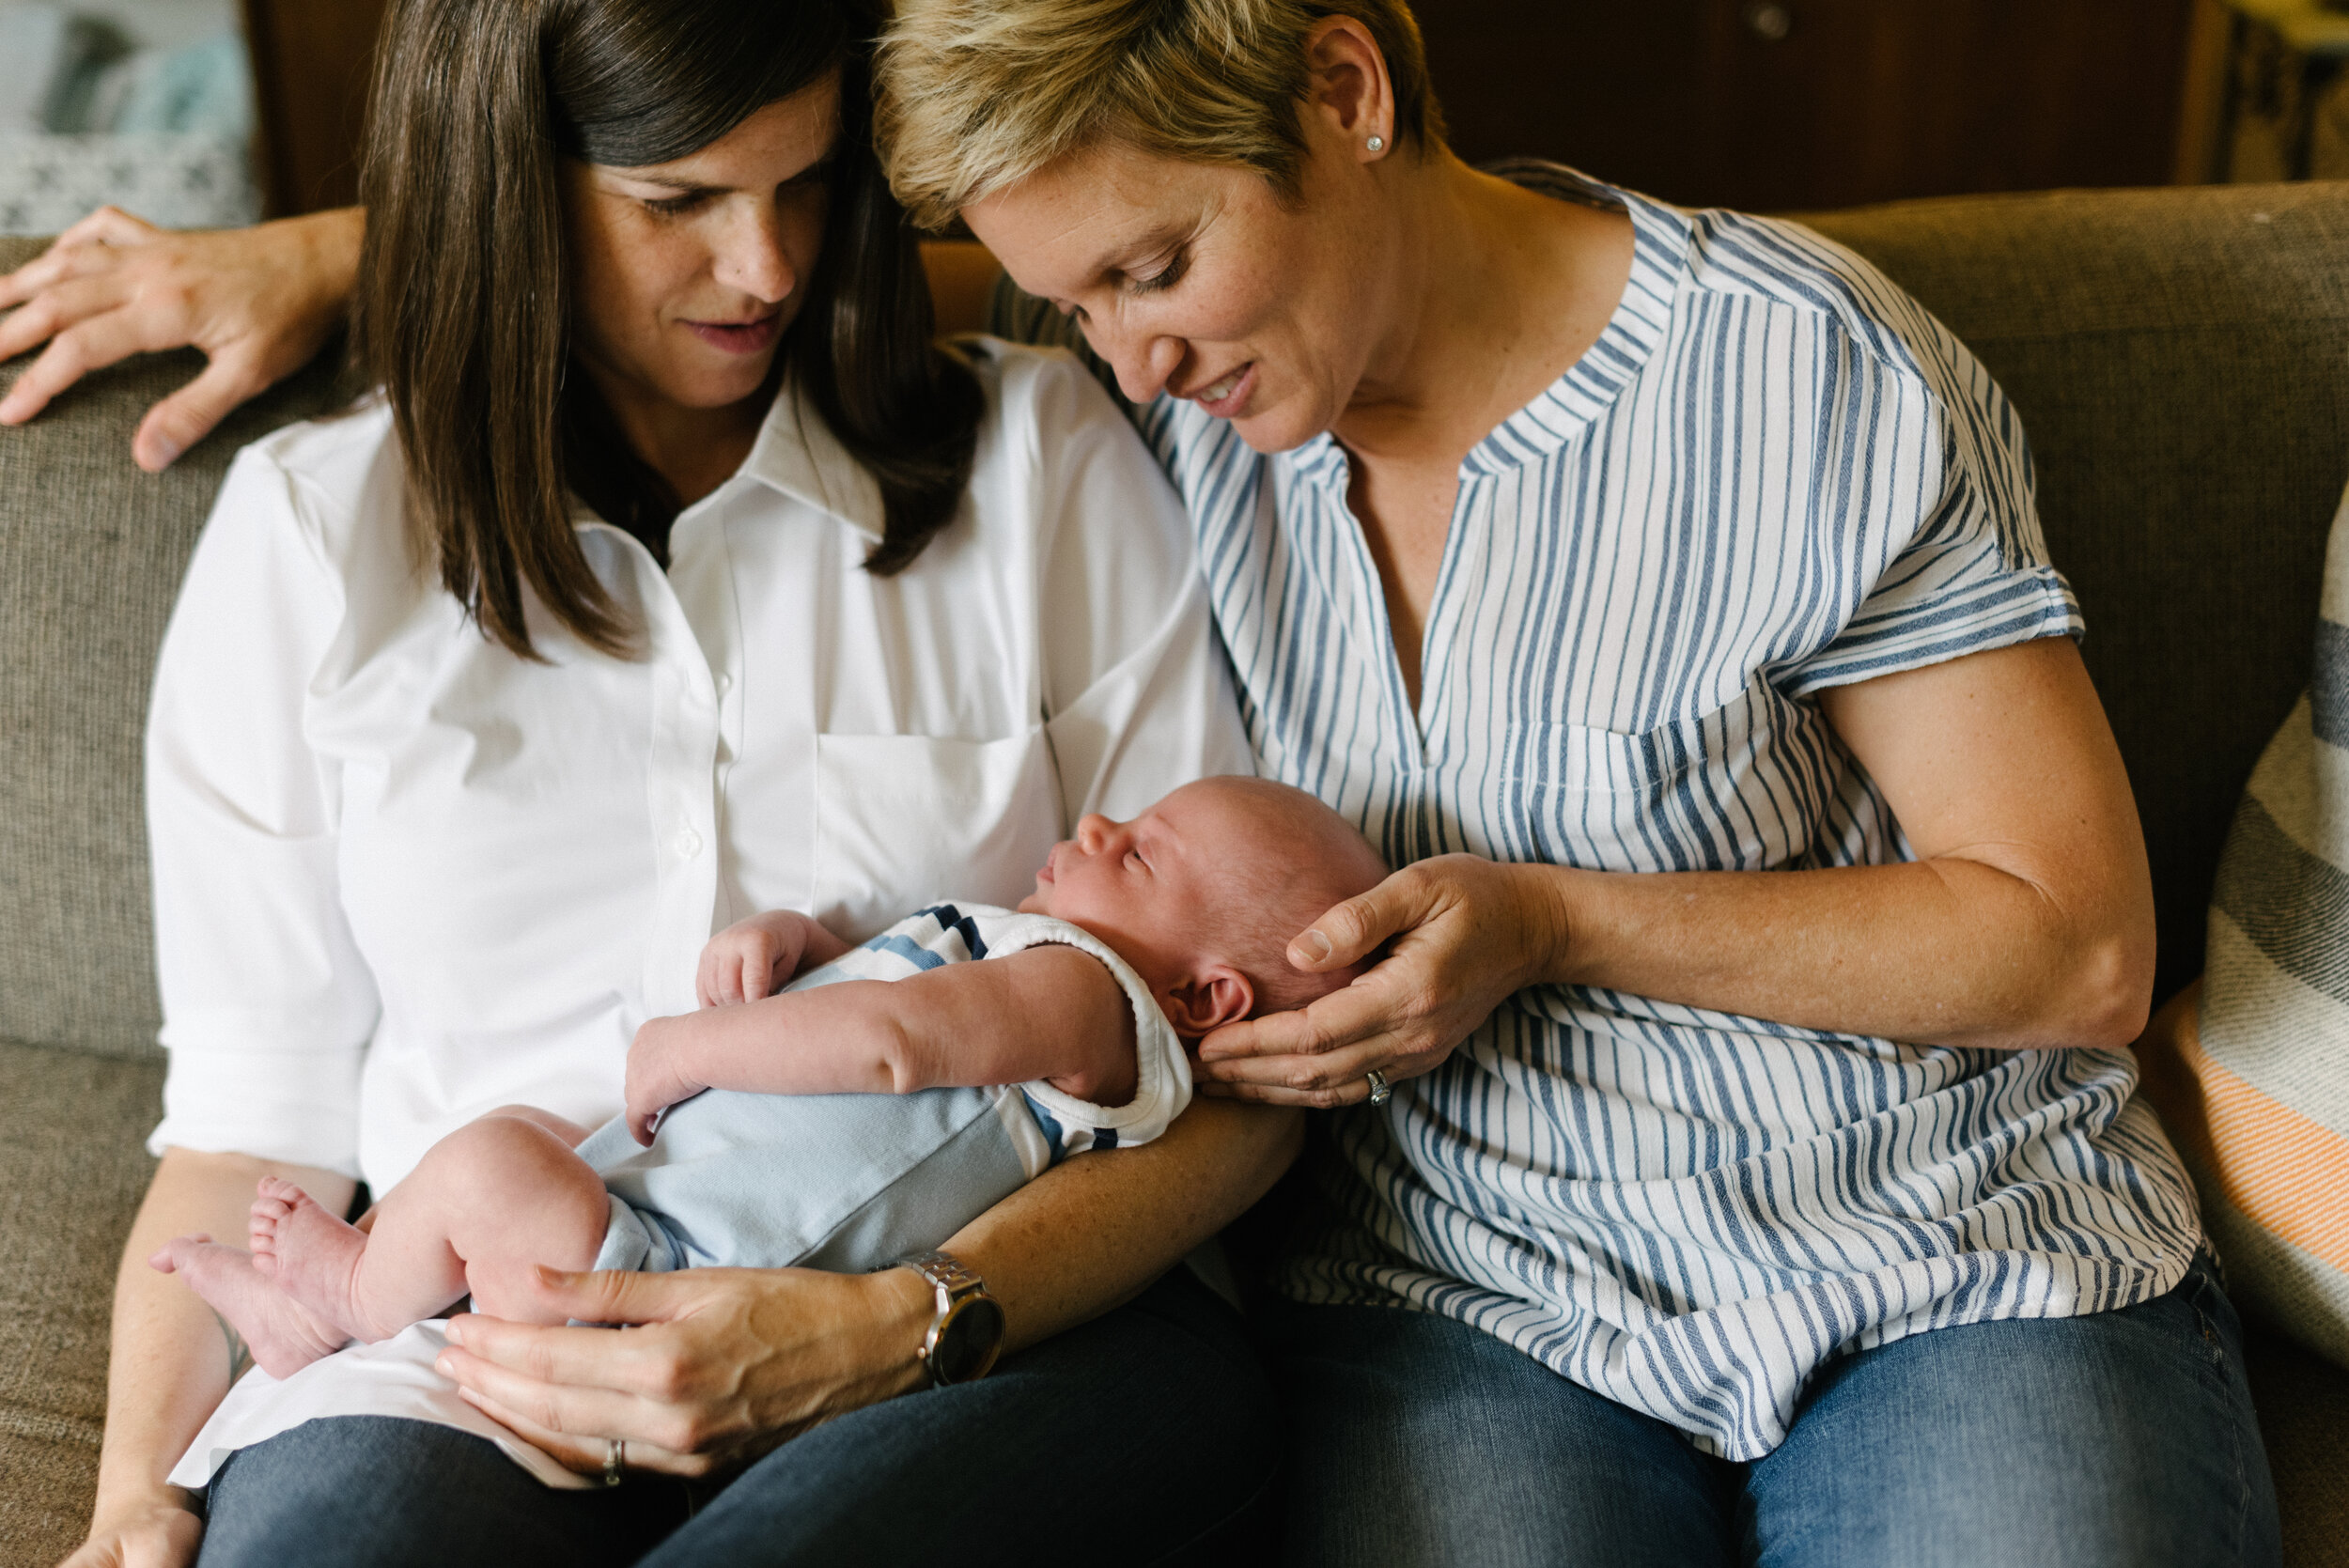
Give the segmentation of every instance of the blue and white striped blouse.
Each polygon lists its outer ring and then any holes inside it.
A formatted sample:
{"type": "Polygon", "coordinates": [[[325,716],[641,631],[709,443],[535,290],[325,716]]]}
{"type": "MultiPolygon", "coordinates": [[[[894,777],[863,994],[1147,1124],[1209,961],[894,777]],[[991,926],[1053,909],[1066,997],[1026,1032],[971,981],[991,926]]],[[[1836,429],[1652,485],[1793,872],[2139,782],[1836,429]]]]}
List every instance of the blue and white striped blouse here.
{"type": "MultiPolygon", "coordinates": [[[[1163,398],[1135,414],[1189,504],[1261,771],[1320,794],[1400,863],[1450,851],[1630,872],[1781,869],[1897,862],[1912,854],[1889,806],[1811,700],[1822,689],[2081,628],[2068,587],[2046,560],[2023,430],[1991,377],[1936,320],[1865,262],[1796,225],[1726,212],[1684,212],[1540,163],[1503,171],[1536,190],[1626,207],[1637,232],[1630,286],[1594,349],[1470,453],[1426,629],[1422,699],[1413,712],[1392,649],[1383,592],[1347,501],[1348,456],[1330,436],[1268,458],[1192,405],[1163,398]]],[[[1704,1452],[1749,1460],[1781,1441],[1807,1377],[1835,1353],[1971,1320],[2079,1315],[2150,1299],[2181,1277],[2201,1234],[2195,1201],[2122,1051],[1968,1051],[1822,1032],[1589,987],[1542,986],[1514,996],[1436,1073],[1399,1086],[1387,1107],[1335,1114],[1312,1158],[1332,1215],[1285,1267],[1282,1288],[1301,1301],[1404,1304],[1474,1324],[1585,1387],[1685,1430],[1704,1452]]],[[[1017,301],[1028,336],[1054,334],[1043,307],[1017,301]]]]}

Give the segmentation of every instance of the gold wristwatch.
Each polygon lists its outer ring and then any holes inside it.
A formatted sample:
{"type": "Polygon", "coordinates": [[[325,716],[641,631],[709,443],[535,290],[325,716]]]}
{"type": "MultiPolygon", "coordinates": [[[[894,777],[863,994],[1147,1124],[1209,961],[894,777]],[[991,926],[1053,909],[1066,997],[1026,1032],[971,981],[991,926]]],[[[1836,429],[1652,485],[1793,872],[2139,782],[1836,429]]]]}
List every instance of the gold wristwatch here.
{"type": "Polygon", "coordinates": [[[987,1292],[982,1277],[948,1253],[934,1250],[907,1257],[889,1266],[910,1269],[930,1282],[937,1292],[937,1315],[917,1353],[935,1387],[970,1382],[985,1376],[996,1360],[1005,1331],[1005,1317],[1000,1302],[987,1292]]]}

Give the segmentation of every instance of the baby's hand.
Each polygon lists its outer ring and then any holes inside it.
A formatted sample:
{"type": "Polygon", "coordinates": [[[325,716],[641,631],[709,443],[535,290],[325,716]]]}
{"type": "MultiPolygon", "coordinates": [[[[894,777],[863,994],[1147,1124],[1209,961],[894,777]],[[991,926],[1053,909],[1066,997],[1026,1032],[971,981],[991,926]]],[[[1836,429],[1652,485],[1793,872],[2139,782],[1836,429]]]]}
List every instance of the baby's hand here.
{"type": "Polygon", "coordinates": [[[785,986],[804,964],[828,962],[847,947],[813,919],[794,911],[783,910],[761,913],[725,928],[707,943],[697,970],[696,989],[699,1005],[707,1007],[758,1001],[785,986]]]}
{"type": "Polygon", "coordinates": [[[625,1092],[626,1113],[631,1136],[642,1145],[649,1147],[654,1140],[654,1120],[665,1110],[708,1088],[685,1070],[686,1048],[697,1021],[695,1015],[651,1019],[640,1028],[632,1043],[627,1063],[625,1092]]]}

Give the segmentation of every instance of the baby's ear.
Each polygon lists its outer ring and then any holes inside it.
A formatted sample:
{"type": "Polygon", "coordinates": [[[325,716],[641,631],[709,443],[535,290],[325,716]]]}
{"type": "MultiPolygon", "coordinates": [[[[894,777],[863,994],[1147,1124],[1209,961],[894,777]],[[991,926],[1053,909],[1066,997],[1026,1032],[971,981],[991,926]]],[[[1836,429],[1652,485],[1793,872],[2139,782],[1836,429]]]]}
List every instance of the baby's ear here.
{"type": "Polygon", "coordinates": [[[1254,1003],[1252,985],[1244,974],[1227,965],[1209,965],[1172,984],[1159,995],[1159,1001],[1179,1037],[1198,1039],[1219,1028],[1249,1017],[1254,1003]]]}

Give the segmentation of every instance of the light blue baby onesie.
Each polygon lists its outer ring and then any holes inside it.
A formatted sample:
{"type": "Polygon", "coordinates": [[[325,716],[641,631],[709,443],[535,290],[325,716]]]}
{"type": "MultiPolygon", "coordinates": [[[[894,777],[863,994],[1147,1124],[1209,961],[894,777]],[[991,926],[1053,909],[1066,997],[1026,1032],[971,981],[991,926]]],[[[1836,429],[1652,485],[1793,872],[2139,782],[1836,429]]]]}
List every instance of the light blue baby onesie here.
{"type": "Polygon", "coordinates": [[[1080,927],[1052,918],[969,904],[941,904],[910,917],[837,960],[794,981],[790,991],[852,979],[896,980],[947,964],[998,957],[1046,942],[1073,946],[1106,963],[1133,1004],[1139,1054],[1137,1093],[1128,1105],[1104,1109],[1042,1084],[930,1090],[910,1094],[765,1095],[712,1089],[668,1110],[649,1149],[636,1144],[623,1117],[595,1130],[577,1151],[606,1181],[613,1217],[595,1268],[662,1271],[699,1266],[804,1266],[860,1272],[940,1245],[977,1215],[1069,1153],[1131,1145],[1155,1139],[1188,1104],[1192,1084],[1182,1046],[1139,976],[1107,946],[1080,927]]]}

